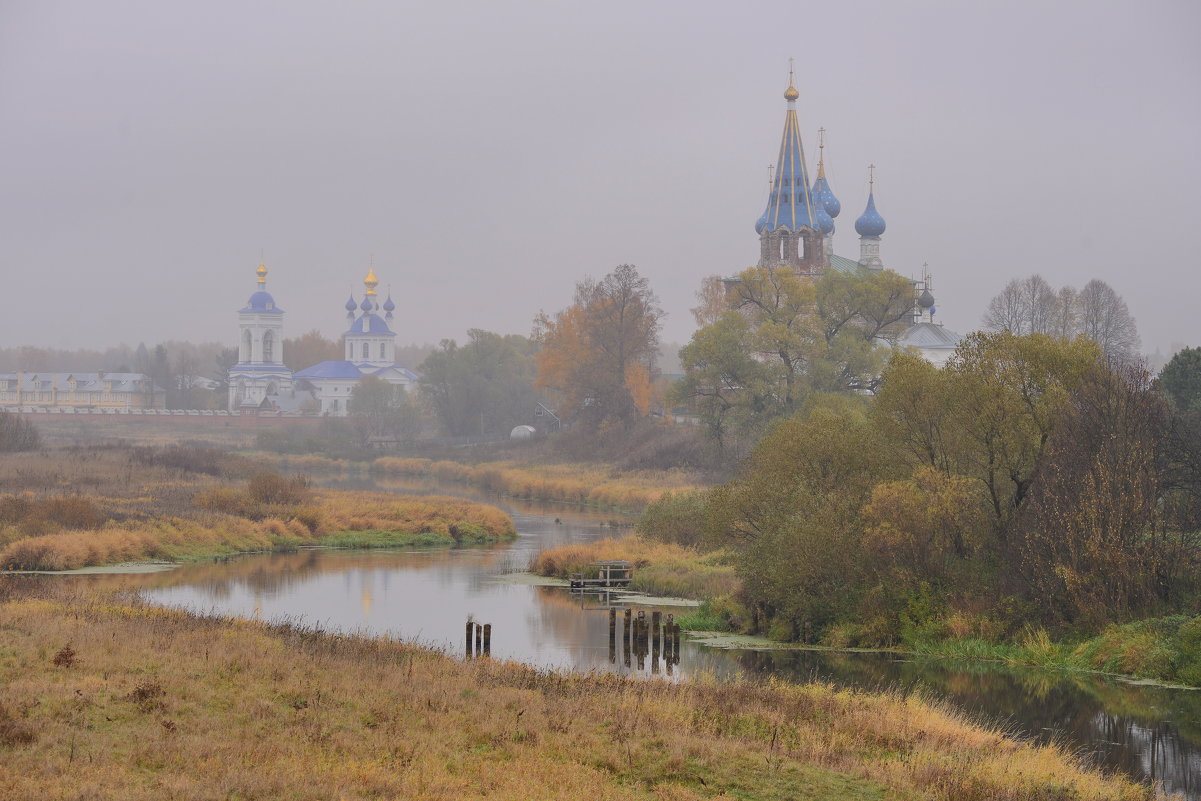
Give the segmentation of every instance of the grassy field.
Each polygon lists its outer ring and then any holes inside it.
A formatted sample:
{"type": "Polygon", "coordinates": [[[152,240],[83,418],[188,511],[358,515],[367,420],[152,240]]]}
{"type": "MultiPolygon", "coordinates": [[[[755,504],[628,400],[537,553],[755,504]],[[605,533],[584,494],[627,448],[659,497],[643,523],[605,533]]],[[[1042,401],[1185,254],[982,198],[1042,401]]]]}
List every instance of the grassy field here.
{"type": "Polygon", "coordinates": [[[132,561],[155,560],[180,561],[235,553],[323,545],[350,547],[478,543],[516,536],[512,520],[495,507],[457,498],[311,488],[305,478],[266,472],[259,462],[221,452],[184,448],[122,448],[102,447],[6,455],[0,456],[0,486],[11,490],[0,496],[0,568],[59,570],[132,561]]]}
{"type": "Polygon", "coordinates": [[[465,663],[410,644],[289,627],[187,615],[96,592],[77,595],[52,579],[0,579],[0,796],[5,799],[328,799],[393,798],[450,799],[760,799],[914,799],[1039,801],[1154,798],[1149,789],[1084,770],[1058,748],[1030,746],[974,726],[916,697],[842,691],[823,685],[642,681],[603,675],[560,674],[486,659],[465,663]]]}
{"type": "Polygon", "coordinates": [[[381,457],[371,463],[371,472],[381,475],[433,476],[441,479],[469,483],[517,498],[554,501],[624,509],[642,509],[665,494],[697,488],[697,477],[689,471],[667,470],[624,471],[598,464],[557,464],[533,465],[510,461],[485,462],[476,464],[421,458],[381,457]]]}

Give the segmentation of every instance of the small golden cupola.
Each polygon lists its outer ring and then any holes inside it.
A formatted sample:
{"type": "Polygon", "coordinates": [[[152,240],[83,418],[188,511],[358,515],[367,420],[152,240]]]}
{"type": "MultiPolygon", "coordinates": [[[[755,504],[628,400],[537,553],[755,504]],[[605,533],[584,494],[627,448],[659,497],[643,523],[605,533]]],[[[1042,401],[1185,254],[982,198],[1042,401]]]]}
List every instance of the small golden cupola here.
{"type": "Polygon", "coordinates": [[[261,261],[256,270],[257,282],[260,286],[265,285],[268,271],[263,261],[261,261]]]}

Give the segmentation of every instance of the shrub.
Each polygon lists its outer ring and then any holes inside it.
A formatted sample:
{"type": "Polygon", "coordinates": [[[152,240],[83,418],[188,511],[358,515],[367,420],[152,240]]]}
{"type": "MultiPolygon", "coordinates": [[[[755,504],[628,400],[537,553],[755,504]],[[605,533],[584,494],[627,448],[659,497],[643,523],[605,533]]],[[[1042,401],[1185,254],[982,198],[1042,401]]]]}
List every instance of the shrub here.
{"type": "Polygon", "coordinates": [[[252,478],[249,482],[247,489],[251,498],[260,503],[275,505],[298,505],[306,503],[311,499],[310,482],[307,476],[296,474],[289,477],[282,476],[277,473],[262,473],[252,478]]]}
{"type": "Polygon", "coordinates": [[[0,411],[0,452],[32,451],[40,447],[40,435],[37,428],[29,421],[22,418],[16,414],[0,411]]]}

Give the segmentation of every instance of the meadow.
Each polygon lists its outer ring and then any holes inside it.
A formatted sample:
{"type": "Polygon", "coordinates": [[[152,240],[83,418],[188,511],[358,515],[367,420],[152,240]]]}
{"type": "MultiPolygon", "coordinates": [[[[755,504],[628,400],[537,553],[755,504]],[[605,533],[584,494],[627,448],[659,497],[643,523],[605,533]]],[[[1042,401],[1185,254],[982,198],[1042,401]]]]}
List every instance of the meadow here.
{"type": "Polygon", "coordinates": [[[30,570],[60,570],[133,561],[180,561],[243,552],[288,549],[309,545],[352,547],[473,543],[495,541],[516,535],[511,519],[495,507],[456,498],[314,488],[303,475],[282,476],[252,459],[214,450],[174,446],[165,448],[92,447],[5,455],[0,459],[0,486],[10,491],[0,496],[0,568],[30,570]]]}
{"type": "Polygon", "coordinates": [[[486,659],[462,661],[413,644],[284,625],[192,615],[44,577],[0,577],[0,762],[0,798],[19,800],[67,797],[102,799],[354,798],[631,799],[915,799],[1041,801],[1084,799],[1142,801],[1156,798],[1152,789],[1084,769],[1062,749],[1027,744],[965,722],[952,711],[913,695],[838,690],[823,684],[673,682],[554,672],[486,659]]]}

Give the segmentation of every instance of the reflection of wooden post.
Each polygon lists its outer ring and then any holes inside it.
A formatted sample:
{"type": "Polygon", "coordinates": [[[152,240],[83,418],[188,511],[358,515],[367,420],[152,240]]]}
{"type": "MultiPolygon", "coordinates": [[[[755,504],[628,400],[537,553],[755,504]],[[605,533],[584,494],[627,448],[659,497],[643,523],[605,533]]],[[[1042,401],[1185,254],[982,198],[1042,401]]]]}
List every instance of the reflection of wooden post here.
{"type": "Polygon", "coordinates": [[[609,613],[609,659],[611,663],[615,663],[616,659],[616,608],[610,608],[609,613]]]}
{"type": "Polygon", "coordinates": [[[475,652],[477,656],[482,654],[482,628],[477,622],[475,629],[475,652]]]}
{"type": "Polygon", "coordinates": [[[679,664],[680,658],[681,626],[677,623],[673,625],[673,657],[675,664],[679,664]]]}
{"type": "Polygon", "coordinates": [[[652,644],[653,651],[660,651],[660,641],[661,613],[658,611],[653,611],[651,616],[652,644]]]}
{"type": "Polygon", "coordinates": [[[472,638],[473,622],[469,619],[466,623],[466,658],[472,658],[472,638]]]}
{"type": "Polygon", "coordinates": [[[483,656],[490,656],[490,645],[492,624],[483,624],[483,656]]]}
{"type": "Polygon", "coordinates": [[[629,668],[631,664],[631,640],[632,636],[631,625],[631,614],[629,609],[625,610],[623,634],[622,638],[623,644],[623,660],[625,668],[629,668]]]}

